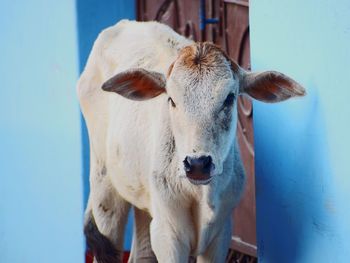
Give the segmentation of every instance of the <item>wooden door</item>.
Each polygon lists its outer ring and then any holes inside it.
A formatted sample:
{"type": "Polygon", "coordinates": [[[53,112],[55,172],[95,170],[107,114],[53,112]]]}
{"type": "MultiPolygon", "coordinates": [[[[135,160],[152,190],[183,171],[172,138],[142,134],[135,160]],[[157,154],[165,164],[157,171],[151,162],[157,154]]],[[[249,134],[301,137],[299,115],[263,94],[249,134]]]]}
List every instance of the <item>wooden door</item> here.
{"type": "Polygon", "coordinates": [[[173,28],[176,32],[196,41],[203,41],[200,30],[199,25],[200,20],[198,11],[200,6],[199,1],[173,0],[137,0],[137,20],[142,21],[148,21],[155,20],[166,24],[173,28]]]}
{"type": "MultiPolygon", "coordinates": [[[[228,55],[245,69],[250,69],[249,14],[249,7],[248,0],[141,0],[137,0],[137,16],[138,20],[143,21],[156,20],[169,25],[176,31],[181,34],[196,41],[211,41],[221,46],[228,54],[228,55]]],[[[240,98],[238,102],[238,107],[239,117],[237,129],[237,134],[241,152],[247,176],[247,184],[245,192],[241,202],[232,215],[234,219],[234,230],[232,234],[232,238],[231,249],[228,255],[227,262],[256,262],[256,223],[255,200],[254,153],[253,130],[253,115],[252,102],[246,98],[240,98]]]]}

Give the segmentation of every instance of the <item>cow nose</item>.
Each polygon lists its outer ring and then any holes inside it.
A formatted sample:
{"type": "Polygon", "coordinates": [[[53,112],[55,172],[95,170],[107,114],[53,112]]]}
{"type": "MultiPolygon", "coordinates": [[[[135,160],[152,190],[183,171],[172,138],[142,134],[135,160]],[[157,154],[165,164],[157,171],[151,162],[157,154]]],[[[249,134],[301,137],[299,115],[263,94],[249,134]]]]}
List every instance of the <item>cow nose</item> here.
{"type": "Polygon", "coordinates": [[[207,156],[193,157],[187,156],[184,160],[183,162],[186,173],[189,173],[196,172],[204,174],[208,174],[211,172],[213,165],[211,156],[207,156]]]}

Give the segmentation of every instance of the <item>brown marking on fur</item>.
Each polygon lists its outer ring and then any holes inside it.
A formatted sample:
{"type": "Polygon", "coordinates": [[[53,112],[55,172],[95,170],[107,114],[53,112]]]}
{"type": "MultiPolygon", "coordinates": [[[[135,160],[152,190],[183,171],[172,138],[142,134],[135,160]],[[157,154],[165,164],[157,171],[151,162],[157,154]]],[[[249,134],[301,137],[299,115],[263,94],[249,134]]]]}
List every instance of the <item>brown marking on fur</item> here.
{"type": "Polygon", "coordinates": [[[99,208],[100,208],[104,211],[102,212],[106,212],[105,213],[109,211],[109,210],[105,205],[101,204],[99,204],[99,208]]]}
{"type": "Polygon", "coordinates": [[[249,95],[255,99],[265,102],[269,102],[271,103],[276,102],[283,101],[292,97],[301,96],[305,96],[305,89],[296,82],[290,78],[281,73],[272,71],[260,73],[249,73],[244,76],[242,84],[242,90],[249,95]]]}
{"type": "Polygon", "coordinates": [[[103,164],[102,168],[99,168],[99,167],[94,171],[96,171],[97,179],[100,181],[102,181],[106,175],[107,174],[107,170],[105,166],[103,164]]]}
{"type": "Polygon", "coordinates": [[[230,59],[228,55],[218,46],[212,43],[206,42],[199,42],[189,46],[185,47],[180,51],[178,60],[181,61],[184,66],[192,70],[209,69],[215,67],[222,67],[226,60],[230,65],[230,67],[234,74],[238,73],[239,67],[236,62],[230,59]]]}
{"type": "Polygon", "coordinates": [[[178,60],[181,61],[183,65],[189,68],[191,68],[194,66],[194,62],[195,56],[194,57],[195,51],[195,46],[193,45],[189,46],[187,46],[180,50],[178,60]]]}
{"type": "Polygon", "coordinates": [[[119,147],[115,147],[115,151],[116,157],[119,157],[120,155],[120,151],[119,147]]]}
{"type": "Polygon", "coordinates": [[[107,172],[106,166],[103,166],[101,170],[101,175],[104,176],[108,173],[107,172]]]}
{"type": "Polygon", "coordinates": [[[126,185],[127,188],[129,192],[136,192],[137,191],[136,188],[131,185],[126,185]]]}
{"type": "Polygon", "coordinates": [[[174,48],[180,44],[174,39],[170,38],[168,38],[167,40],[167,44],[168,42],[170,46],[172,48],[174,48]]]}
{"type": "Polygon", "coordinates": [[[149,71],[140,68],[129,70],[119,73],[104,83],[102,87],[103,91],[115,92],[124,97],[129,99],[136,100],[146,100],[157,96],[164,92],[165,92],[165,88],[166,82],[163,75],[157,72],[149,71]]]}
{"type": "Polygon", "coordinates": [[[98,230],[96,223],[92,214],[90,214],[87,221],[84,227],[84,231],[89,249],[91,250],[97,262],[102,263],[106,263],[121,262],[122,256],[122,252],[116,249],[116,248],[112,242],[98,230]]]}
{"type": "Polygon", "coordinates": [[[167,78],[169,78],[173,69],[175,62],[175,60],[169,67],[167,73],[167,78]]]}

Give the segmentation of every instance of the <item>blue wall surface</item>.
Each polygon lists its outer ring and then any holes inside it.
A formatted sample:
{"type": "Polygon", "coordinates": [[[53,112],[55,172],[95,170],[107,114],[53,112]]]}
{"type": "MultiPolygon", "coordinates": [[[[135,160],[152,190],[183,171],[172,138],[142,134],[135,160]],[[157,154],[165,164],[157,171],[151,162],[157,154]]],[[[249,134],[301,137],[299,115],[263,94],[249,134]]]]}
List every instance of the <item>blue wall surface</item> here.
{"type": "Polygon", "coordinates": [[[250,5],[251,45],[252,66],[254,70],[274,69],[285,73],[296,79],[307,89],[308,95],[304,98],[279,104],[271,105],[255,102],[254,107],[255,144],[256,158],[257,226],[259,262],[287,263],[334,262],[349,262],[350,254],[350,211],[349,207],[350,193],[350,120],[350,108],[349,104],[350,92],[350,1],[342,0],[336,2],[328,0],[292,1],[264,0],[251,0],[250,5]]]}
{"type": "Polygon", "coordinates": [[[82,231],[83,196],[82,192],[81,163],[80,114],[75,91],[75,85],[78,75],[78,59],[75,2],[70,0],[54,1],[33,0],[29,1],[8,1],[0,1],[0,29],[1,35],[0,48],[1,52],[0,67],[1,84],[0,91],[0,175],[0,262],[11,263],[84,262],[84,241],[82,231]]]}

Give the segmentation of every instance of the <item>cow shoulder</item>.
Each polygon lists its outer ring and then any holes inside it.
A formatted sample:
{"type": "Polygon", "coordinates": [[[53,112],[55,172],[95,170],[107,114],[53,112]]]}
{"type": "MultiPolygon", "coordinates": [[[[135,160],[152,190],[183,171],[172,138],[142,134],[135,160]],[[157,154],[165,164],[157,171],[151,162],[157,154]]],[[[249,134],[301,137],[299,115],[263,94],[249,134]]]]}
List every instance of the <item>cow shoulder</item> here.
{"type": "Polygon", "coordinates": [[[100,88],[100,84],[104,81],[104,75],[109,74],[105,71],[111,71],[114,63],[105,60],[104,51],[108,46],[111,40],[112,39],[117,37],[127,25],[130,22],[126,20],[123,20],[118,23],[104,30],[100,33],[95,41],[89,56],[85,67],[78,81],[77,87],[77,91],[78,97],[81,103],[83,103],[97,93],[101,92],[100,88]]]}

